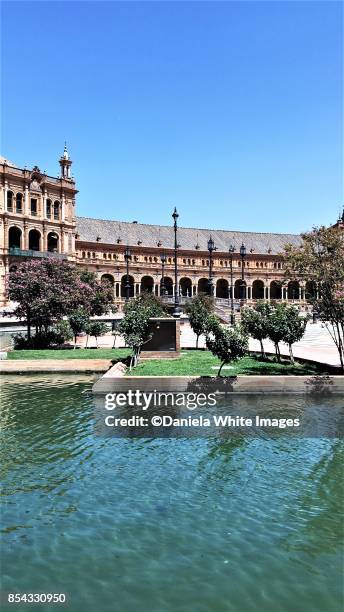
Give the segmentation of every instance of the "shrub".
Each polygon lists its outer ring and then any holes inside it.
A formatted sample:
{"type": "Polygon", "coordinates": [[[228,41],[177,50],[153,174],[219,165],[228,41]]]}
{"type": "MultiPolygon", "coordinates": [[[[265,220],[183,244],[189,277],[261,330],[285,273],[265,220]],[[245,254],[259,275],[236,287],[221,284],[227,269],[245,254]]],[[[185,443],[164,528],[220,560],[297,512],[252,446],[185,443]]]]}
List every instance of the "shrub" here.
{"type": "Polygon", "coordinates": [[[222,368],[225,364],[235,361],[245,355],[248,349],[248,337],[242,328],[238,326],[228,327],[222,327],[220,324],[213,322],[211,330],[207,336],[206,343],[208,348],[214,355],[220,359],[221,363],[218,373],[218,376],[220,376],[222,368]]]}

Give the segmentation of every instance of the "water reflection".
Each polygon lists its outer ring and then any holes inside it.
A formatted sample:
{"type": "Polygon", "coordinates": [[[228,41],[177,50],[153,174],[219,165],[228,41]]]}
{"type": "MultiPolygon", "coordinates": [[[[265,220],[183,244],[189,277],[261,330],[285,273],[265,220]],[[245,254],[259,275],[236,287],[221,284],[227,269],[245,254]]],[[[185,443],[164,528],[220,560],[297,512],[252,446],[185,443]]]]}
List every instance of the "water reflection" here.
{"type": "MultiPolygon", "coordinates": [[[[335,439],[304,439],[283,435],[276,438],[246,436],[181,439],[105,438],[94,435],[94,408],[88,379],[47,377],[41,380],[36,377],[7,379],[2,389],[2,438],[1,453],[3,488],[1,521],[4,539],[3,563],[6,568],[3,589],[67,590],[71,595],[70,610],[113,611],[114,601],[120,611],[169,612],[186,609],[216,612],[267,612],[303,610],[337,612],[341,596],[341,560],[339,546],[343,526],[341,520],[343,442],[335,439]]],[[[305,409],[315,409],[308,397],[305,409]]],[[[335,411],[342,402],[331,401],[335,411]]],[[[301,410],[298,400],[293,409],[301,410]]]]}

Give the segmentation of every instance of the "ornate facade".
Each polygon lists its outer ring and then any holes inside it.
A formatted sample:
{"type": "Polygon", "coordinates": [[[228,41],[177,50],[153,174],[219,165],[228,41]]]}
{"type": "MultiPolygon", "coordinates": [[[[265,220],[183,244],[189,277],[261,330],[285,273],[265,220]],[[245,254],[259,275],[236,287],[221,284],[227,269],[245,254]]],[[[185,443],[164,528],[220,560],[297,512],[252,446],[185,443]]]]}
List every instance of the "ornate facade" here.
{"type": "MultiPolygon", "coordinates": [[[[96,272],[97,276],[111,282],[120,309],[126,294],[126,274],[125,247],[130,246],[129,274],[130,296],[136,295],[143,291],[152,291],[157,295],[161,295],[163,287],[166,298],[172,301],[175,289],[174,280],[174,238],[173,227],[94,219],[76,216],[75,200],[77,192],[75,181],[71,174],[71,162],[66,147],[60,161],[60,176],[55,178],[47,175],[36,166],[31,170],[19,168],[4,158],[0,158],[1,178],[0,210],[1,214],[0,248],[1,252],[1,305],[7,305],[5,278],[11,268],[27,257],[56,257],[68,259],[83,267],[96,272]],[[166,262],[162,271],[161,255],[166,255],[166,262]]],[[[212,254],[212,276],[215,295],[219,303],[228,304],[232,283],[235,301],[243,297],[250,303],[258,299],[290,300],[303,304],[312,289],[302,282],[285,282],[282,253],[285,243],[300,244],[299,235],[184,228],[178,228],[178,282],[181,301],[200,292],[208,292],[209,264],[208,240],[211,234],[215,248],[212,254]],[[244,260],[240,255],[240,247],[244,243],[246,250],[244,260]],[[243,271],[245,284],[244,295],[240,287],[243,271]],[[234,246],[234,251],[230,254],[229,246],[234,246]]]]}

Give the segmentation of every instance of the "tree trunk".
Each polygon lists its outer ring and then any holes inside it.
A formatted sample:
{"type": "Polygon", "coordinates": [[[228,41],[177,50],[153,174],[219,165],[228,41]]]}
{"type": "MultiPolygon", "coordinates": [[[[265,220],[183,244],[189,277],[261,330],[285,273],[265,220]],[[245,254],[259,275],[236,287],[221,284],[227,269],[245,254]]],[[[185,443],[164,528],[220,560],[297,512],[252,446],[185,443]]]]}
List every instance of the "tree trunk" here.
{"type": "Polygon", "coordinates": [[[292,346],[293,345],[289,344],[289,350],[290,360],[293,365],[294,365],[295,362],[292,349],[292,346]]]}
{"type": "Polygon", "coordinates": [[[263,341],[260,339],[261,355],[264,360],[266,357],[264,349],[263,341]]]}
{"type": "Polygon", "coordinates": [[[221,364],[220,368],[219,369],[218,374],[219,378],[221,376],[221,372],[222,368],[225,364],[227,362],[223,361],[221,364]]]}
{"type": "Polygon", "coordinates": [[[197,335],[196,338],[196,349],[198,349],[199,337],[199,335],[197,335]]]}
{"type": "Polygon", "coordinates": [[[74,335],[74,351],[76,347],[76,345],[77,335],[74,335]]]}
{"type": "Polygon", "coordinates": [[[31,319],[29,311],[27,314],[27,338],[29,342],[31,339],[31,319]]]}
{"type": "Polygon", "coordinates": [[[275,343],[275,351],[276,357],[278,362],[280,362],[280,352],[278,343],[275,343]]]}

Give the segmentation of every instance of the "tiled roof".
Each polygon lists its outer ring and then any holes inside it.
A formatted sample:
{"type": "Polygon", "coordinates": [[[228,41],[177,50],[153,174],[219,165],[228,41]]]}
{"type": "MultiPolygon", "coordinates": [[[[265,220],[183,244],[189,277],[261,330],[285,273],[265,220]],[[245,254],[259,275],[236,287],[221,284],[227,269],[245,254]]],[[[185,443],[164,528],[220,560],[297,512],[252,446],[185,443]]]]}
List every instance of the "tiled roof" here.
{"type": "MultiPolygon", "coordinates": [[[[90,242],[97,242],[97,236],[100,244],[119,244],[134,246],[139,244],[143,247],[156,247],[171,249],[174,245],[174,234],[172,226],[165,226],[105,220],[83,217],[77,217],[77,226],[78,240],[90,242]]],[[[225,230],[216,230],[179,227],[178,232],[178,242],[181,249],[194,250],[199,246],[199,251],[207,251],[207,242],[211,234],[218,252],[227,252],[231,243],[235,248],[235,252],[239,251],[241,244],[244,243],[249,254],[252,248],[254,253],[265,254],[277,254],[283,251],[284,246],[288,243],[295,245],[301,244],[301,236],[294,234],[260,233],[252,232],[245,232],[225,230]]]]}

